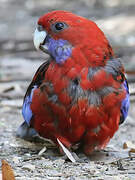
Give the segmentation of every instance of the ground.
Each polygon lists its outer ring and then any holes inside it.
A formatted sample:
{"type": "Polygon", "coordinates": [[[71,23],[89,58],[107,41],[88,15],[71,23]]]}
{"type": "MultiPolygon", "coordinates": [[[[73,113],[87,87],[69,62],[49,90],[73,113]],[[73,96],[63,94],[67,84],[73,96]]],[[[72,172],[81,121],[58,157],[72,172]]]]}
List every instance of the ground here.
{"type": "Polygon", "coordinates": [[[135,110],[134,108],[135,104],[135,84],[135,29],[135,4],[134,0],[113,0],[109,1],[105,0],[77,0],[68,1],[64,0],[45,0],[47,1],[41,0],[26,0],[22,1],[12,0],[1,0],[0,5],[0,20],[1,18],[0,27],[0,101],[0,159],[4,159],[7,160],[14,170],[16,180],[29,180],[56,179],[65,180],[63,179],[74,180],[88,179],[97,180],[120,180],[135,180],[135,157],[134,153],[129,154],[129,149],[123,149],[124,142],[130,141],[135,143],[134,136],[135,138],[135,122],[134,124],[135,110]],[[26,89],[34,73],[39,66],[47,57],[41,52],[36,52],[33,45],[32,36],[38,17],[44,13],[57,9],[69,10],[93,20],[100,26],[110,41],[118,57],[120,57],[125,66],[129,83],[131,96],[131,103],[129,115],[126,121],[119,129],[104,151],[96,152],[88,158],[80,152],[76,153],[79,158],[77,163],[73,163],[61,156],[59,154],[55,146],[51,145],[47,142],[38,143],[29,142],[16,138],[16,131],[18,127],[23,121],[21,110],[23,99],[26,89]],[[43,147],[47,147],[45,151],[42,155],[38,154],[43,147]]]}

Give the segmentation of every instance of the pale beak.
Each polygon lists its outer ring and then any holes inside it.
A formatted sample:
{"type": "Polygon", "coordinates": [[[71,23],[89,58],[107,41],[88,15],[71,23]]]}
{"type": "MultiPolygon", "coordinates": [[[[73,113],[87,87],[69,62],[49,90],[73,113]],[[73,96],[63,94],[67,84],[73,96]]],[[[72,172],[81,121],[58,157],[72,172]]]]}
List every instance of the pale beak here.
{"type": "Polygon", "coordinates": [[[43,46],[46,50],[48,50],[47,46],[45,44],[45,40],[47,36],[47,32],[45,30],[41,31],[37,30],[39,29],[37,27],[36,30],[35,29],[33,40],[35,48],[38,50],[40,49],[43,50],[43,46]]]}

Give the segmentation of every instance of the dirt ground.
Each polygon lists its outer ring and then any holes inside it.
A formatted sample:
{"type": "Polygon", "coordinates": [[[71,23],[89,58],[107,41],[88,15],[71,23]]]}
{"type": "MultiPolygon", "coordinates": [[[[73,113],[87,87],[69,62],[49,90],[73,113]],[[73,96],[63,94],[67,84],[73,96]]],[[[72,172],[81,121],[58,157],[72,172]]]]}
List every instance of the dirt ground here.
{"type": "Polygon", "coordinates": [[[129,141],[135,143],[135,125],[134,121],[135,115],[135,37],[135,0],[109,0],[111,1],[103,0],[67,0],[38,0],[40,1],[32,0],[0,0],[0,84],[0,159],[3,159],[7,160],[14,170],[16,180],[85,180],[89,179],[94,180],[135,180],[135,153],[128,154],[130,149],[123,150],[123,143],[129,141]],[[41,143],[28,142],[15,137],[16,131],[23,120],[21,113],[21,108],[24,94],[29,83],[35,71],[47,56],[41,52],[36,52],[33,45],[32,36],[38,17],[44,13],[57,9],[61,9],[68,10],[91,19],[95,21],[100,26],[107,36],[111,43],[118,57],[120,57],[125,66],[129,83],[131,96],[131,103],[129,115],[126,121],[119,129],[104,151],[96,152],[88,158],[80,152],[76,153],[79,158],[77,163],[72,163],[64,157],[60,155],[55,147],[44,141],[41,143]],[[45,151],[42,155],[38,154],[43,147],[47,147],[45,151]]]}

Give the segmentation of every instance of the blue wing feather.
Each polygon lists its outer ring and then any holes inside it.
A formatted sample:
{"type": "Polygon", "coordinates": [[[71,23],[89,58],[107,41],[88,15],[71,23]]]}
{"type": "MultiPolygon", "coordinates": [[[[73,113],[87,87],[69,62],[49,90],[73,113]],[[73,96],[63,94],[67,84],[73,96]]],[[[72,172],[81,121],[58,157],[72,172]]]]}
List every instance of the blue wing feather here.
{"type": "Polygon", "coordinates": [[[29,125],[30,125],[30,122],[33,115],[31,110],[30,106],[32,102],[32,98],[34,90],[38,87],[36,86],[34,86],[31,90],[30,94],[29,94],[25,97],[22,109],[22,114],[26,123],[29,125]]]}
{"type": "Polygon", "coordinates": [[[130,98],[128,84],[126,79],[123,84],[124,87],[126,91],[126,96],[124,100],[122,102],[121,109],[121,113],[120,124],[124,122],[128,114],[130,103],[130,98]]]}
{"type": "Polygon", "coordinates": [[[43,63],[38,69],[30,85],[29,86],[25,95],[22,109],[22,114],[24,118],[24,121],[20,126],[17,131],[16,135],[21,138],[29,140],[33,138],[33,137],[38,134],[37,133],[35,129],[31,126],[31,122],[34,117],[34,115],[31,110],[31,109],[30,105],[31,106],[33,94],[35,89],[39,87],[42,82],[43,79],[45,75],[45,73],[48,68],[50,62],[48,61],[47,61],[43,63]]]}
{"type": "Polygon", "coordinates": [[[31,110],[30,106],[32,102],[32,98],[34,90],[39,87],[44,77],[44,75],[49,65],[49,61],[47,61],[41,65],[38,69],[35,75],[34,76],[33,80],[29,86],[25,95],[22,109],[22,114],[26,123],[29,125],[33,115],[31,110]]]}

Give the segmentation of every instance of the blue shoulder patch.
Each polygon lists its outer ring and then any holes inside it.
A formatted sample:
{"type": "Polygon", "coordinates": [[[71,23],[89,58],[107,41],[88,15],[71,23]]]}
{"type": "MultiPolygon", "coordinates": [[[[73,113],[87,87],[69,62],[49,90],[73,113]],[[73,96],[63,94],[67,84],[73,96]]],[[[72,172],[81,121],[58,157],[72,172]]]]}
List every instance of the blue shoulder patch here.
{"type": "Polygon", "coordinates": [[[121,122],[120,123],[124,122],[124,121],[126,118],[128,114],[130,103],[130,98],[128,84],[126,80],[125,80],[123,84],[124,87],[127,93],[126,92],[126,97],[125,98],[122,102],[121,109],[121,122]]]}
{"type": "Polygon", "coordinates": [[[22,110],[22,114],[26,123],[29,125],[30,125],[30,121],[33,115],[30,107],[32,100],[33,93],[34,91],[37,87],[38,86],[34,86],[32,90],[31,89],[31,93],[27,96],[25,98],[23,104],[22,110]]]}

